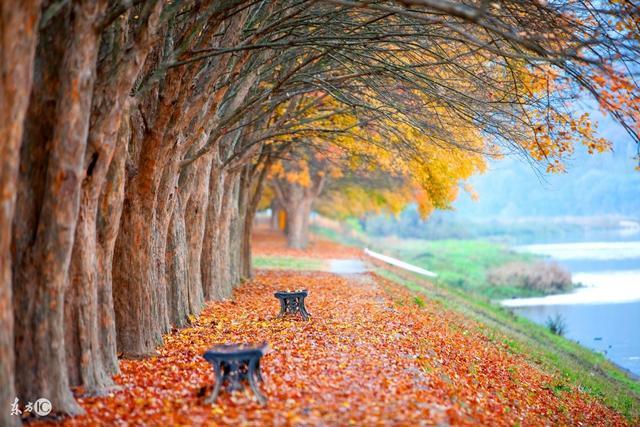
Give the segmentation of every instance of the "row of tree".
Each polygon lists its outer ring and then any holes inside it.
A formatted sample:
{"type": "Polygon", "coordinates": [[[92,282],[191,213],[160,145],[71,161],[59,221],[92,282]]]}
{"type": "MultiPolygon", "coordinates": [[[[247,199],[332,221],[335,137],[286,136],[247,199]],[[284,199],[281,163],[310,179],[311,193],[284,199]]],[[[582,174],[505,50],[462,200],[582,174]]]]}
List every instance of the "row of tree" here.
{"type": "MultiPolygon", "coordinates": [[[[588,92],[636,138],[638,88],[633,80],[638,58],[638,9],[630,2],[556,0],[552,2],[420,0],[387,1],[235,0],[23,0],[0,3],[0,401],[51,399],[55,413],[80,414],[70,387],[81,386],[85,393],[101,393],[113,386],[112,376],[118,372],[117,355],[139,358],[153,353],[171,327],[182,327],[209,300],[229,297],[234,286],[250,275],[250,237],[252,220],[267,181],[295,221],[305,221],[294,212],[318,194],[326,179],[339,178],[331,169],[355,171],[343,174],[342,188],[364,188],[353,179],[371,174],[366,184],[383,190],[363,192],[384,201],[399,186],[427,210],[448,205],[455,196],[460,180],[482,169],[483,157],[513,148],[556,170],[578,141],[595,150],[606,150],[609,144],[597,137],[588,118],[574,113],[569,102],[582,91],[588,92]]],[[[0,425],[10,425],[18,420],[1,410],[0,425]]]]}

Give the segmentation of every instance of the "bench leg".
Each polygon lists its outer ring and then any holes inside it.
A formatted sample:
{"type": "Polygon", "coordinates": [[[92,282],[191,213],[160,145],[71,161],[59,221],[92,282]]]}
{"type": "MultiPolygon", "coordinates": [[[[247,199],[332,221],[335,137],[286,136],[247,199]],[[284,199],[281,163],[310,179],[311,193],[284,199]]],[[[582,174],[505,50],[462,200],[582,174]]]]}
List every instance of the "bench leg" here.
{"type": "Polygon", "coordinates": [[[259,375],[259,371],[256,370],[257,364],[256,360],[252,360],[249,365],[249,373],[248,377],[250,386],[256,397],[259,403],[264,405],[267,401],[266,397],[262,394],[257,385],[256,380],[257,375],[259,375]]]}
{"type": "Polygon", "coordinates": [[[300,304],[300,310],[304,320],[310,320],[308,319],[312,316],[311,315],[306,309],[306,307],[303,299],[300,304]]]}
{"type": "Polygon", "coordinates": [[[259,359],[256,363],[256,365],[255,372],[257,381],[262,382],[264,382],[263,378],[261,374],[260,363],[259,359]]]}
{"type": "Polygon", "coordinates": [[[213,392],[205,399],[205,404],[211,404],[215,403],[219,394],[222,385],[223,379],[219,362],[213,364],[216,381],[213,392]]]}

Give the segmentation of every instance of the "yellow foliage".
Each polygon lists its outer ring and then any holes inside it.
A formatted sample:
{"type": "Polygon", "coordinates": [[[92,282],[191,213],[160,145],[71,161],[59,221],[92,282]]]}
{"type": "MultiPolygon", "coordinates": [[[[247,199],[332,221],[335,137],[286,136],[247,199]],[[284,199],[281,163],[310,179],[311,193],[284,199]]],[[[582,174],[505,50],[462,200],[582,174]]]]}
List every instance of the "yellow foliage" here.
{"type": "Polygon", "coordinates": [[[475,173],[482,172],[485,168],[484,154],[491,151],[491,147],[486,147],[480,133],[475,127],[467,125],[443,108],[438,108],[440,122],[448,124],[447,131],[429,135],[414,126],[409,125],[407,118],[398,116],[361,126],[351,112],[332,98],[314,99],[313,108],[309,108],[311,100],[301,103],[306,110],[306,124],[299,125],[296,134],[299,144],[305,144],[314,149],[306,150],[296,149],[296,159],[276,162],[271,172],[271,178],[282,179],[307,187],[311,185],[312,175],[317,177],[326,174],[333,183],[334,190],[328,191],[316,208],[324,214],[335,217],[357,216],[369,211],[378,212],[383,210],[394,213],[400,212],[408,202],[417,202],[422,214],[426,216],[435,208],[447,208],[455,200],[462,182],[475,173]],[[401,183],[399,188],[366,188],[358,184],[358,180],[365,182],[370,175],[389,177],[392,182],[401,183]],[[342,177],[352,178],[344,184],[339,183],[342,177]],[[309,130],[309,123],[313,123],[313,130],[309,130]]]}

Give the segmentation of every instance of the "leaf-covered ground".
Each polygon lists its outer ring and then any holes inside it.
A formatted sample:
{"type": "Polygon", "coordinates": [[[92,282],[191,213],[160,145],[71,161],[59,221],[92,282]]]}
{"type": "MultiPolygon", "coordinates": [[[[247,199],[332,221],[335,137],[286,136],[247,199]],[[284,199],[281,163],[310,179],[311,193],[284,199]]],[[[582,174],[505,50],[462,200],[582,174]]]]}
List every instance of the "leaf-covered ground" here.
{"type": "Polygon", "coordinates": [[[252,243],[253,253],[262,256],[272,256],[302,258],[330,259],[351,258],[358,258],[363,255],[362,251],[356,248],[346,246],[312,235],[308,246],[304,249],[292,249],[287,247],[287,244],[281,233],[275,232],[268,230],[263,227],[259,227],[256,231],[252,243]]]}
{"type": "Polygon", "coordinates": [[[117,382],[123,389],[101,398],[78,398],[88,415],[64,420],[65,425],[350,425],[420,425],[445,424],[468,425],[624,425],[626,420],[587,395],[572,389],[541,371],[522,355],[512,354],[500,340],[489,340],[482,326],[431,301],[419,300],[404,288],[372,274],[353,276],[339,276],[322,272],[263,271],[252,281],[238,288],[232,301],[211,303],[190,327],[167,335],[158,356],[143,360],[123,360],[117,382]],[[272,349],[263,360],[262,369],[265,382],[261,388],[269,400],[266,406],[260,406],[248,395],[222,393],[215,406],[204,404],[204,397],[212,390],[213,378],[212,369],[200,355],[214,343],[267,341],[272,349]],[[278,303],[273,294],[275,290],[303,288],[310,290],[307,307],[314,317],[308,322],[296,319],[277,319],[278,303]]]}

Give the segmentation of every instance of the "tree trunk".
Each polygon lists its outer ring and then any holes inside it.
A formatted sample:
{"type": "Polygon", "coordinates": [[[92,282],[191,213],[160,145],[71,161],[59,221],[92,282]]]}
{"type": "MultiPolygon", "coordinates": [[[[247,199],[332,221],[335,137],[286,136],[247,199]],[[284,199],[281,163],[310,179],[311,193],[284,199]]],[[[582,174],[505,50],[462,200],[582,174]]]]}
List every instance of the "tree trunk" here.
{"type": "Polygon", "coordinates": [[[112,267],[116,240],[120,226],[121,215],[123,208],[125,185],[125,166],[130,136],[130,123],[125,109],[126,120],[121,121],[121,128],[118,133],[116,145],[105,183],[100,194],[97,215],[97,284],[99,305],[98,310],[98,318],[103,365],[106,371],[112,375],[119,372],[117,353],[116,329],[113,293],[112,267]]]}
{"type": "Polygon", "coordinates": [[[232,285],[230,273],[230,234],[232,207],[234,192],[234,173],[222,170],[218,167],[212,165],[210,181],[209,203],[207,211],[207,220],[205,232],[202,261],[204,294],[207,300],[217,300],[228,299],[231,295],[232,285]]]}
{"type": "Polygon", "coordinates": [[[287,237],[288,247],[296,249],[302,249],[307,246],[309,233],[308,226],[309,224],[308,219],[311,212],[312,205],[319,192],[316,189],[316,185],[308,187],[304,187],[297,183],[283,181],[276,182],[274,187],[280,204],[285,208],[287,224],[285,232],[287,237]]]}
{"type": "Polygon", "coordinates": [[[35,366],[37,359],[36,350],[33,346],[33,332],[31,323],[35,314],[33,303],[37,287],[33,285],[31,277],[25,274],[27,265],[31,262],[30,255],[36,240],[36,231],[41,214],[46,182],[48,149],[54,128],[56,99],[59,88],[58,73],[62,56],[64,52],[65,26],[66,20],[61,19],[42,35],[52,38],[46,49],[38,42],[33,79],[33,86],[26,117],[24,121],[23,140],[21,150],[18,186],[12,231],[13,283],[13,299],[15,334],[15,351],[25,361],[21,364],[26,365],[25,376],[21,380],[17,375],[20,367],[16,364],[16,388],[23,399],[22,390],[30,391],[30,387],[35,386],[35,366]]]}
{"type": "Polygon", "coordinates": [[[232,184],[230,187],[231,191],[229,198],[230,207],[229,244],[229,264],[228,268],[229,274],[229,284],[232,288],[238,285],[241,280],[241,253],[242,229],[244,225],[243,216],[243,210],[246,205],[246,201],[241,200],[245,197],[241,188],[242,182],[243,171],[234,172],[232,184]]]}
{"type": "MultiPolygon", "coordinates": [[[[16,396],[14,378],[15,361],[14,356],[14,316],[12,303],[11,238],[11,229],[15,207],[20,148],[23,132],[23,123],[27,109],[32,80],[34,58],[38,32],[37,31],[40,14],[40,0],[26,0],[18,3],[8,2],[0,2],[0,86],[0,141],[0,206],[0,326],[0,385],[0,402],[7,404],[13,403],[16,396]]],[[[3,409],[0,413],[0,425],[9,427],[20,424],[19,418],[11,415],[10,411],[3,409]]]]}
{"type": "MultiPolygon", "coordinates": [[[[174,192],[159,196],[168,202],[175,199],[169,226],[167,242],[165,254],[166,276],[169,316],[172,325],[176,327],[184,327],[188,322],[188,317],[190,313],[190,295],[191,286],[189,282],[188,265],[189,261],[186,218],[186,209],[194,187],[198,170],[198,163],[193,163],[180,170],[179,161],[182,157],[183,151],[179,143],[172,157],[174,159],[167,171],[174,178],[169,185],[174,187],[174,192]]],[[[167,202],[166,210],[170,207],[167,202]]]]}
{"type": "Polygon", "coordinates": [[[189,312],[189,297],[188,293],[189,289],[187,266],[186,225],[184,219],[185,214],[183,206],[187,203],[182,201],[180,195],[178,195],[175,208],[173,212],[169,229],[168,241],[166,251],[166,275],[168,303],[170,321],[172,325],[179,328],[184,327],[187,323],[189,312]]]}
{"type": "MultiPolygon", "coordinates": [[[[158,190],[153,234],[154,246],[153,260],[155,261],[155,268],[154,281],[159,307],[161,333],[167,333],[171,327],[171,320],[170,309],[172,302],[169,288],[170,284],[167,275],[167,248],[173,213],[178,196],[177,187],[179,175],[178,170],[178,161],[181,157],[179,150],[172,148],[163,169],[162,176],[158,190]]],[[[175,230],[181,236],[173,236],[178,239],[185,237],[183,225],[178,225],[179,230],[175,230]]],[[[164,143],[170,142],[173,138],[172,134],[167,134],[164,143]]],[[[174,267],[184,268],[184,261],[179,261],[174,267]]],[[[186,292],[183,288],[179,294],[186,297],[186,292]]],[[[180,245],[180,240],[174,240],[173,244],[180,245]]],[[[174,274],[181,275],[185,272],[175,271],[174,274]]],[[[185,282],[181,282],[180,287],[184,286],[185,282]]],[[[183,247],[178,255],[182,255],[183,247]]]]}
{"type": "Polygon", "coordinates": [[[248,211],[244,219],[245,223],[243,229],[241,252],[242,262],[242,280],[248,280],[253,278],[252,259],[252,253],[251,246],[252,240],[253,222],[256,214],[251,215],[248,211]]]}
{"type": "Polygon", "coordinates": [[[272,230],[277,231],[281,231],[279,216],[282,209],[280,204],[278,200],[274,198],[271,203],[271,211],[270,226],[272,230]]]}
{"type": "Polygon", "coordinates": [[[315,200],[321,193],[326,181],[326,174],[320,170],[312,174],[310,185],[303,186],[296,182],[289,182],[287,179],[275,181],[274,189],[279,202],[285,208],[287,219],[286,232],[289,248],[300,249],[307,247],[309,237],[309,222],[312,206],[315,200]]]}
{"type": "Polygon", "coordinates": [[[287,215],[287,241],[290,248],[299,249],[305,248],[308,244],[309,238],[309,224],[308,220],[311,212],[311,206],[314,199],[304,196],[300,198],[290,202],[285,207],[287,215]]]}
{"type": "Polygon", "coordinates": [[[251,232],[253,216],[250,214],[251,206],[251,199],[252,177],[253,165],[248,163],[245,167],[241,176],[239,188],[240,194],[238,203],[239,209],[239,218],[241,223],[239,233],[239,241],[237,250],[239,259],[239,280],[251,279],[251,254],[250,250],[251,238],[250,234],[251,232]]]}
{"type": "Polygon", "coordinates": [[[216,286],[219,298],[223,299],[231,298],[232,292],[231,260],[230,250],[231,248],[231,226],[233,207],[235,193],[235,180],[237,173],[230,172],[226,172],[222,189],[223,193],[219,220],[217,226],[217,233],[219,265],[220,269],[218,273],[219,280],[216,286]]]}
{"type": "Polygon", "coordinates": [[[204,298],[202,256],[204,242],[206,217],[208,209],[209,193],[209,181],[211,177],[211,155],[206,155],[194,163],[196,169],[194,187],[185,212],[184,213],[184,219],[186,226],[188,257],[188,266],[187,270],[188,278],[188,290],[189,312],[195,315],[199,314],[204,303],[204,298]]]}
{"type": "MultiPolygon", "coordinates": [[[[159,159],[155,159],[156,153],[148,148],[146,154],[143,149],[144,158],[141,162],[138,173],[125,186],[125,196],[121,218],[121,225],[115,244],[113,267],[113,293],[116,324],[118,350],[126,356],[135,358],[150,355],[162,341],[155,287],[154,243],[153,234],[155,230],[153,220],[155,209],[155,197],[158,184],[153,182],[159,159]]],[[[159,143],[159,138],[154,141],[159,143]]]]}
{"type": "Polygon", "coordinates": [[[67,364],[70,385],[84,385],[87,391],[94,393],[113,385],[110,374],[104,367],[101,352],[100,328],[105,327],[110,330],[111,325],[99,325],[98,313],[100,302],[98,297],[96,260],[97,254],[96,218],[91,214],[93,201],[88,199],[93,197],[84,187],[82,196],[70,271],[70,283],[65,296],[65,346],[67,353],[67,364]]]}
{"type": "MultiPolygon", "coordinates": [[[[122,184],[116,173],[109,173],[111,168],[122,169],[126,151],[127,139],[117,141],[123,115],[129,111],[127,104],[132,85],[139,73],[150,48],[152,37],[158,26],[161,6],[159,2],[150,11],[149,18],[138,29],[134,38],[135,44],[133,48],[119,53],[112,64],[113,53],[107,57],[97,78],[92,110],[92,118],[84,164],[86,174],[82,187],[82,194],[71,267],[71,286],[65,302],[66,311],[67,359],[71,385],[82,385],[87,392],[99,395],[113,385],[111,378],[118,370],[115,342],[115,318],[111,288],[111,261],[113,253],[113,244],[119,223],[121,208],[121,190],[110,191],[113,187],[107,178],[111,178],[122,184]],[[101,193],[106,185],[108,195],[103,199],[105,208],[99,218],[99,205],[101,193]],[[117,159],[112,166],[112,159],[118,142],[117,159]],[[113,207],[111,195],[115,196],[113,207]]],[[[127,28],[114,30],[115,36],[100,48],[112,52],[116,46],[125,45],[127,28]]]]}
{"type": "Polygon", "coordinates": [[[51,401],[55,412],[74,414],[83,412],[70,393],[66,365],[64,318],[64,297],[80,201],[81,184],[84,172],[82,167],[86,146],[99,40],[94,24],[104,10],[107,3],[88,1],[74,3],[71,12],[72,25],[61,66],[60,85],[53,136],[50,146],[42,204],[33,242],[17,267],[18,272],[16,282],[20,288],[32,290],[25,293],[31,297],[25,304],[24,300],[18,305],[22,310],[16,312],[16,329],[21,331],[16,340],[16,350],[19,355],[33,354],[33,358],[25,358],[18,366],[17,385],[19,394],[22,398],[33,401],[45,395],[51,401]]]}
{"type": "Polygon", "coordinates": [[[164,168],[169,159],[172,143],[164,140],[175,108],[175,101],[180,88],[179,74],[174,70],[166,78],[159,97],[160,101],[152,125],[143,130],[136,167],[132,166],[131,176],[125,187],[125,197],[121,220],[121,226],[116,241],[113,268],[113,290],[118,349],[127,357],[142,357],[153,353],[156,346],[162,344],[162,333],[169,329],[165,278],[158,279],[158,262],[164,263],[165,254],[162,239],[167,237],[154,234],[165,227],[157,222],[158,196],[162,182],[164,168]]]}
{"type": "Polygon", "coordinates": [[[222,269],[219,250],[220,246],[219,239],[220,218],[222,206],[222,201],[224,178],[224,174],[217,161],[216,152],[217,148],[214,148],[209,184],[208,204],[207,205],[204,238],[201,262],[202,274],[202,281],[205,301],[222,299],[219,290],[220,277],[222,269]]]}

